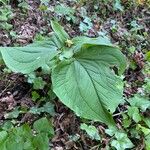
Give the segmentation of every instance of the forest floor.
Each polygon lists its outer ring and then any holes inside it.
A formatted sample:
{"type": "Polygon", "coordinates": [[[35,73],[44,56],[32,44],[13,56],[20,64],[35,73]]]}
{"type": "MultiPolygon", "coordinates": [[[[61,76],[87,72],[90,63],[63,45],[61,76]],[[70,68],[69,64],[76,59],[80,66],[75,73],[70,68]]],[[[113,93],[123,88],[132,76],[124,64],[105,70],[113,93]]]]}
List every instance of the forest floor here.
{"type": "MultiPolygon", "coordinates": [[[[0,46],[23,46],[33,42],[36,40],[41,40],[50,35],[51,31],[50,21],[54,19],[58,20],[72,38],[78,35],[85,35],[89,37],[106,36],[115,44],[119,46],[128,59],[128,66],[122,78],[124,78],[124,95],[127,99],[141,94],[146,99],[150,100],[150,4],[143,1],[133,1],[123,0],[120,2],[119,0],[113,1],[85,1],[68,0],[50,1],[46,0],[36,1],[32,0],[22,1],[12,1],[3,6],[0,7],[1,16],[3,20],[0,24],[0,46]],[[2,8],[7,10],[7,14],[2,9],[2,8]]],[[[76,149],[83,150],[100,150],[115,149],[111,143],[113,136],[108,135],[105,131],[107,127],[103,124],[79,118],[68,108],[61,103],[50,89],[51,83],[50,75],[44,75],[39,72],[36,77],[32,74],[28,77],[21,74],[11,72],[3,63],[0,67],[0,122],[2,130],[8,126],[15,127],[27,123],[32,127],[33,123],[40,118],[47,117],[52,121],[55,133],[48,144],[51,150],[72,150],[76,149]],[[79,126],[83,123],[87,123],[89,125],[95,126],[101,136],[101,141],[97,140],[93,137],[92,138],[79,126]]],[[[133,132],[132,130],[137,124],[143,125],[139,122],[135,122],[134,117],[129,115],[130,124],[126,123],[126,127],[123,121],[123,117],[120,113],[128,110],[127,109],[129,104],[125,103],[124,105],[119,106],[114,115],[118,128],[123,128],[134,146],[131,149],[141,150],[150,148],[149,142],[144,142],[145,138],[143,133],[138,131],[137,126],[133,132]]],[[[136,112],[135,115],[139,115],[146,118],[150,117],[149,107],[145,111],[136,112]]],[[[143,126],[148,130],[148,125],[143,126]]],[[[119,150],[123,150],[121,146],[119,150]]]]}

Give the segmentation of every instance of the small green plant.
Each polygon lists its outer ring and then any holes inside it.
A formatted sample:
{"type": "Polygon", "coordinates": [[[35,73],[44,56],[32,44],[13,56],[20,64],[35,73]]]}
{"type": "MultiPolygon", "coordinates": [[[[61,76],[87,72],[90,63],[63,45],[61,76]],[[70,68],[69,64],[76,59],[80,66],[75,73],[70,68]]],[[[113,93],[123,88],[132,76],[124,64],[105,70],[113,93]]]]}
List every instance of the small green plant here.
{"type": "Polygon", "coordinates": [[[54,130],[52,125],[51,122],[49,122],[47,118],[44,117],[34,122],[33,127],[33,131],[28,124],[25,124],[19,127],[14,127],[8,126],[8,128],[5,127],[1,128],[0,135],[1,135],[0,140],[0,149],[3,150],[34,150],[32,149],[48,150],[49,148],[49,139],[51,139],[52,138],[54,134],[54,130]]]}
{"type": "Polygon", "coordinates": [[[9,30],[13,27],[12,26],[9,22],[13,17],[13,14],[11,6],[9,5],[9,1],[1,0],[0,1],[0,29],[9,30]]]}
{"type": "Polygon", "coordinates": [[[16,72],[20,72],[24,74],[28,74],[34,71],[40,67],[51,71],[51,76],[53,88],[54,92],[63,103],[71,109],[79,116],[84,118],[102,122],[110,126],[115,125],[114,121],[111,114],[116,110],[116,108],[119,104],[124,102],[123,97],[123,83],[121,79],[118,75],[122,74],[126,67],[126,58],[116,46],[112,45],[108,39],[103,37],[94,38],[90,38],[82,36],[71,39],[69,35],[65,31],[57,22],[51,20],[51,25],[54,32],[50,38],[42,42],[36,42],[30,45],[23,47],[1,47],[0,50],[5,63],[12,71],[16,72]],[[113,67],[118,68],[118,71],[113,71],[113,67]]]}
{"type": "Polygon", "coordinates": [[[99,140],[100,142],[101,138],[98,131],[95,126],[91,125],[89,127],[87,124],[83,123],[82,123],[80,127],[82,130],[85,130],[89,137],[94,140],[99,140]]]}
{"type": "Polygon", "coordinates": [[[76,17],[74,16],[75,12],[75,10],[73,8],[65,6],[64,4],[60,4],[62,5],[57,5],[54,7],[54,11],[57,15],[59,19],[61,17],[62,19],[62,17],[66,18],[67,21],[73,21],[74,24],[76,21],[76,17]]]}

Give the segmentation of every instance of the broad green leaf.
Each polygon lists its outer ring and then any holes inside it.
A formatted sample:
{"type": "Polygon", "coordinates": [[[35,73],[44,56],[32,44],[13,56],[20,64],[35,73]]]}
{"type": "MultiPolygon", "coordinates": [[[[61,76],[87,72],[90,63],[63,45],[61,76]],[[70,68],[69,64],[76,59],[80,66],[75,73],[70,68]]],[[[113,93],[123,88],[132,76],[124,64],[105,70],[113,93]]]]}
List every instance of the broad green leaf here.
{"type": "Polygon", "coordinates": [[[48,118],[42,118],[40,119],[35,122],[34,122],[33,126],[36,131],[40,133],[45,133],[49,135],[50,136],[54,135],[54,130],[52,124],[46,119],[48,118]]]}
{"type": "Polygon", "coordinates": [[[102,64],[103,66],[103,64],[108,67],[114,66],[118,67],[118,70],[121,75],[125,70],[127,65],[125,56],[121,53],[121,52],[117,47],[107,46],[102,44],[102,45],[97,46],[93,46],[93,45],[87,48],[87,45],[90,45],[88,44],[84,44],[82,48],[79,53],[74,54],[79,57],[81,57],[78,59],[85,59],[91,61],[99,63],[97,64],[102,64]]]}
{"type": "MultiPolygon", "coordinates": [[[[119,71],[119,72],[121,75],[124,71],[126,67],[127,63],[126,64],[126,59],[123,55],[119,50],[117,47],[113,46],[109,39],[106,37],[91,38],[85,37],[77,37],[73,39],[73,41],[74,45],[72,49],[75,53],[81,50],[82,46],[84,48],[82,49],[87,49],[88,53],[91,52],[92,52],[93,55],[93,51],[91,51],[86,47],[93,46],[91,47],[95,46],[94,49],[95,49],[94,56],[95,56],[99,57],[99,59],[105,59],[103,60],[107,59],[105,57],[101,58],[103,57],[100,58],[98,52],[99,53],[104,53],[102,54],[106,56],[106,53],[111,53],[108,59],[108,55],[107,58],[108,64],[109,62],[110,64],[112,60],[112,64],[118,65],[119,71]]],[[[95,57],[91,57],[91,55],[90,54],[86,54],[92,60],[95,57]]]]}
{"type": "Polygon", "coordinates": [[[0,50],[2,54],[4,61],[9,68],[13,71],[16,72],[20,72],[25,74],[28,73],[32,72],[37,69],[37,68],[46,66],[49,61],[55,56],[56,56],[57,52],[57,48],[53,46],[49,47],[50,48],[44,47],[35,47],[27,46],[25,47],[0,47],[0,50]]]}
{"type": "Polygon", "coordinates": [[[115,134],[116,140],[114,140],[111,142],[111,146],[115,147],[117,150],[123,150],[133,148],[134,145],[133,144],[130,140],[125,133],[120,133],[118,132],[115,134]]]}
{"type": "Polygon", "coordinates": [[[117,76],[114,73],[109,67],[114,66],[116,66],[120,69],[118,70],[124,71],[126,62],[123,55],[122,54],[119,50],[112,47],[102,46],[91,46],[93,47],[85,48],[87,47],[80,49],[82,50],[74,55],[74,56],[76,60],[82,69],[86,72],[87,76],[91,79],[92,83],[95,87],[95,89],[97,92],[98,96],[104,104],[105,104],[106,108],[110,109],[111,112],[114,112],[116,108],[120,103],[124,102],[122,97],[123,89],[123,85],[121,79],[117,76]],[[122,57],[122,61],[121,59],[122,57]]]}
{"type": "Polygon", "coordinates": [[[51,36],[51,37],[38,40],[36,40],[32,43],[26,46],[27,47],[42,47],[45,48],[43,47],[49,48],[56,49],[54,48],[58,46],[56,44],[53,40],[53,39],[55,35],[52,31],[51,36]]]}
{"type": "Polygon", "coordinates": [[[60,26],[58,22],[54,21],[51,21],[51,26],[57,37],[58,39],[59,37],[59,41],[60,40],[63,45],[67,39],[70,39],[69,35],[66,33],[62,26],[60,26]]]}
{"type": "Polygon", "coordinates": [[[77,115],[81,117],[97,121],[101,121],[107,124],[113,124],[113,121],[108,111],[104,108],[104,104],[101,102],[93,81],[85,69],[83,69],[78,61],[74,61],[68,64],[64,63],[62,63],[53,70],[52,75],[53,89],[56,94],[64,104],[76,112],[77,115]]]}
{"type": "Polygon", "coordinates": [[[89,125],[91,126],[89,126],[84,123],[83,124],[82,123],[80,127],[83,131],[84,129],[88,135],[89,135],[91,139],[98,140],[102,139],[101,138],[98,131],[95,126],[89,125]]]}
{"type": "Polygon", "coordinates": [[[98,45],[103,46],[101,45],[109,46],[113,46],[108,38],[106,37],[91,38],[83,36],[78,37],[73,38],[73,40],[72,40],[74,44],[74,45],[73,49],[75,53],[76,52],[80,51],[81,47],[84,45],[98,45]]]}
{"type": "Polygon", "coordinates": [[[63,62],[55,68],[52,72],[53,90],[63,103],[76,112],[77,115],[87,119],[91,119],[97,121],[101,121],[109,125],[115,124],[110,114],[106,109],[108,109],[113,113],[118,105],[123,102],[122,94],[123,92],[123,85],[119,77],[117,77],[111,69],[108,68],[111,66],[116,65],[120,67],[120,61],[126,63],[124,59],[120,60],[123,56],[119,50],[110,47],[102,46],[96,46],[94,47],[84,48],[79,52],[75,54],[73,59],[67,62],[63,62]]]}

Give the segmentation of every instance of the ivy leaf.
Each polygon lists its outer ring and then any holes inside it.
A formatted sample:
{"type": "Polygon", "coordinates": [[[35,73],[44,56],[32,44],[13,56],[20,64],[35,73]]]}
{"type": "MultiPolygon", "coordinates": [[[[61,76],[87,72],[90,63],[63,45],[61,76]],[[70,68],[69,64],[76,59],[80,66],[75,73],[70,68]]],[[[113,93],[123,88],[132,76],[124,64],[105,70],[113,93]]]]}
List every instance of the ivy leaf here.
{"type": "Polygon", "coordinates": [[[123,120],[122,121],[124,128],[128,128],[131,124],[132,123],[131,119],[128,115],[124,114],[122,114],[123,120]]]}
{"type": "Polygon", "coordinates": [[[122,12],[123,12],[123,6],[121,4],[120,0],[115,0],[114,9],[114,10],[118,10],[122,12]]]}
{"type": "Polygon", "coordinates": [[[142,111],[146,111],[147,108],[150,108],[150,101],[145,98],[141,97],[137,95],[133,96],[135,97],[129,99],[129,102],[131,106],[135,106],[136,107],[141,108],[142,111]]]}
{"type": "Polygon", "coordinates": [[[60,26],[58,22],[54,21],[51,21],[51,26],[57,37],[58,39],[59,37],[59,41],[60,40],[63,45],[67,39],[70,39],[69,35],[66,33],[62,26],[60,26]]]}
{"type": "Polygon", "coordinates": [[[91,126],[89,126],[84,123],[82,124],[81,124],[80,128],[83,130],[87,131],[86,132],[90,137],[90,138],[94,140],[95,139],[96,140],[100,140],[101,138],[98,131],[95,126],[89,125],[91,126]]]}
{"type": "Polygon", "coordinates": [[[34,82],[33,87],[35,89],[43,89],[46,84],[46,82],[40,77],[38,77],[34,79],[33,84],[34,82]]]}
{"type": "Polygon", "coordinates": [[[42,118],[40,119],[35,122],[34,122],[33,126],[36,131],[40,133],[45,133],[51,136],[54,135],[54,130],[52,124],[46,119],[48,118],[42,118]]]}
{"type": "Polygon", "coordinates": [[[134,146],[132,142],[130,140],[125,133],[123,133],[117,132],[115,135],[115,136],[117,140],[113,140],[111,143],[111,146],[115,147],[117,150],[124,150],[128,148],[132,148],[134,146]]]}
{"type": "Polygon", "coordinates": [[[110,114],[107,109],[108,109],[112,112],[114,112],[117,106],[124,101],[122,97],[123,89],[123,85],[121,79],[115,75],[113,71],[108,67],[115,65],[119,66],[119,68],[122,68],[121,64],[126,61],[124,61],[124,57],[119,50],[112,47],[102,46],[94,46],[90,47],[83,47],[82,50],[75,54],[73,59],[61,63],[52,71],[52,75],[53,89],[56,94],[63,103],[76,112],[77,115],[87,119],[91,119],[97,121],[101,121],[109,125],[115,124],[110,114]]]}
{"type": "Polygon", "coordinates": [[[32,131],[30,127],[26,124],[25,124],[20,127],[13,128],[8,134],[8,137],[6,143],[5,142],[6,148],[8,150],[20,150],[27,149],[31,148],[29,149],[35,149],[32,146],[32,131]]]}
{"type": "Polygon", "coordinates": [[[85,32],[92,28],[93,26],[93,25],[90,18],[88,17],[84,17],[86,18],[82,21],[84,22],[80,22],[79,28],[81,32],[85,32]]]}
{"type": "Polygon", "coordinates": [[[150,129],[140,125],[139,123],[136,128],[138,130],[142,131],[143,132],[145,136],[150,135],[150,129]]]}
{"type": "Polygon", "coordinates": [[[38,134],[38,135],[34,137],[33,141],[34,149],[36,149],[39,150],[37,149],[42,150],[48,150],[49,148],[49,139],[47,135],[48,134],[42,133],[38,134]]]}
{"type": "Polygon", "coordinates": [[[21,112],[17,109],[19,108],[17,107],[11,112],[7,113],[4,115],[5,119],[10,119],[17,118],[21,112]]]}
{"type": "Polygon", "coordinates": [[[137,124],[140,120],[141,122],[141,117],[139,111],[140,110],[136,107],[128,107],[128,114],[137,124]]]}
{"type": "Polygon", "coordinates": [[[54,105],[49,102],[48,102],[42,107],[31,107],[31,109],[29,111],[30,113],[35,114],[39,114],[40,115],[42,113],[47,113],[51,115],[52,116],[56,115],[55,114],[54,105]]]}
{"type": "Polygon", "coordinates": [[[3,59],[6,64],[12,71],[16,72],[20,72],[25,74],[33,72],[35,70],[40,67],[44,67],[55,55],[56,57],[57,52],[57,48],[53,46],[49,47],[50,48],[44,47],[33,47],[27,46],[25,47],[0,47],[0,50],[2,54],[3,59]]]}
{"type": "Polygon", "coordinates": [[[113,136],[117,131],[118,133],[118,129],[117,128],[112,126],[113,127],[109,127],[109,129],[107,129],[106,128],[105,133],[111,136],[113,136]]]}

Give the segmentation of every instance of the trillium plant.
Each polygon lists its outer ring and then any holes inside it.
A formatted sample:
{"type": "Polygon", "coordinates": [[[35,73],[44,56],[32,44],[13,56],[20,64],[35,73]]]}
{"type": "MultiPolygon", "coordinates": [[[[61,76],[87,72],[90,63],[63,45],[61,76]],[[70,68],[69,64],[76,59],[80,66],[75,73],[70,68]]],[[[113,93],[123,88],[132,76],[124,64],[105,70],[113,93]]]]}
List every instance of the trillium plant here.
{"type": "Polygon", "coordinates": [[[36,42],[27,46],[23,47],[1,47],[0,49],[3,59],[5,63],[12,71],[16,72],[20,72],[24,74],[28,74],[34,71],[40,67],[50,71],[53,88],[54,92],[63,103],[72,110],[80,117],[96,121],[99,121],[108,125],[109,126],[115,125],[112,114],[116,109],[118,105],[124,102],[123,97],[123,83],[120,76],[124,71],[126,67],[126,59],[119,49],[119,48],[111,44],[111,43],[107,38],[101,37],[95,38],[91,38],[83,36],[76,37],[71,39],[69,35],[65,31],[56,21],[51,21],[51,26],[54,31],[49,39],[41,42],[36,42]],[[115,67],[115,71],[113,70],[115,67]]]}

